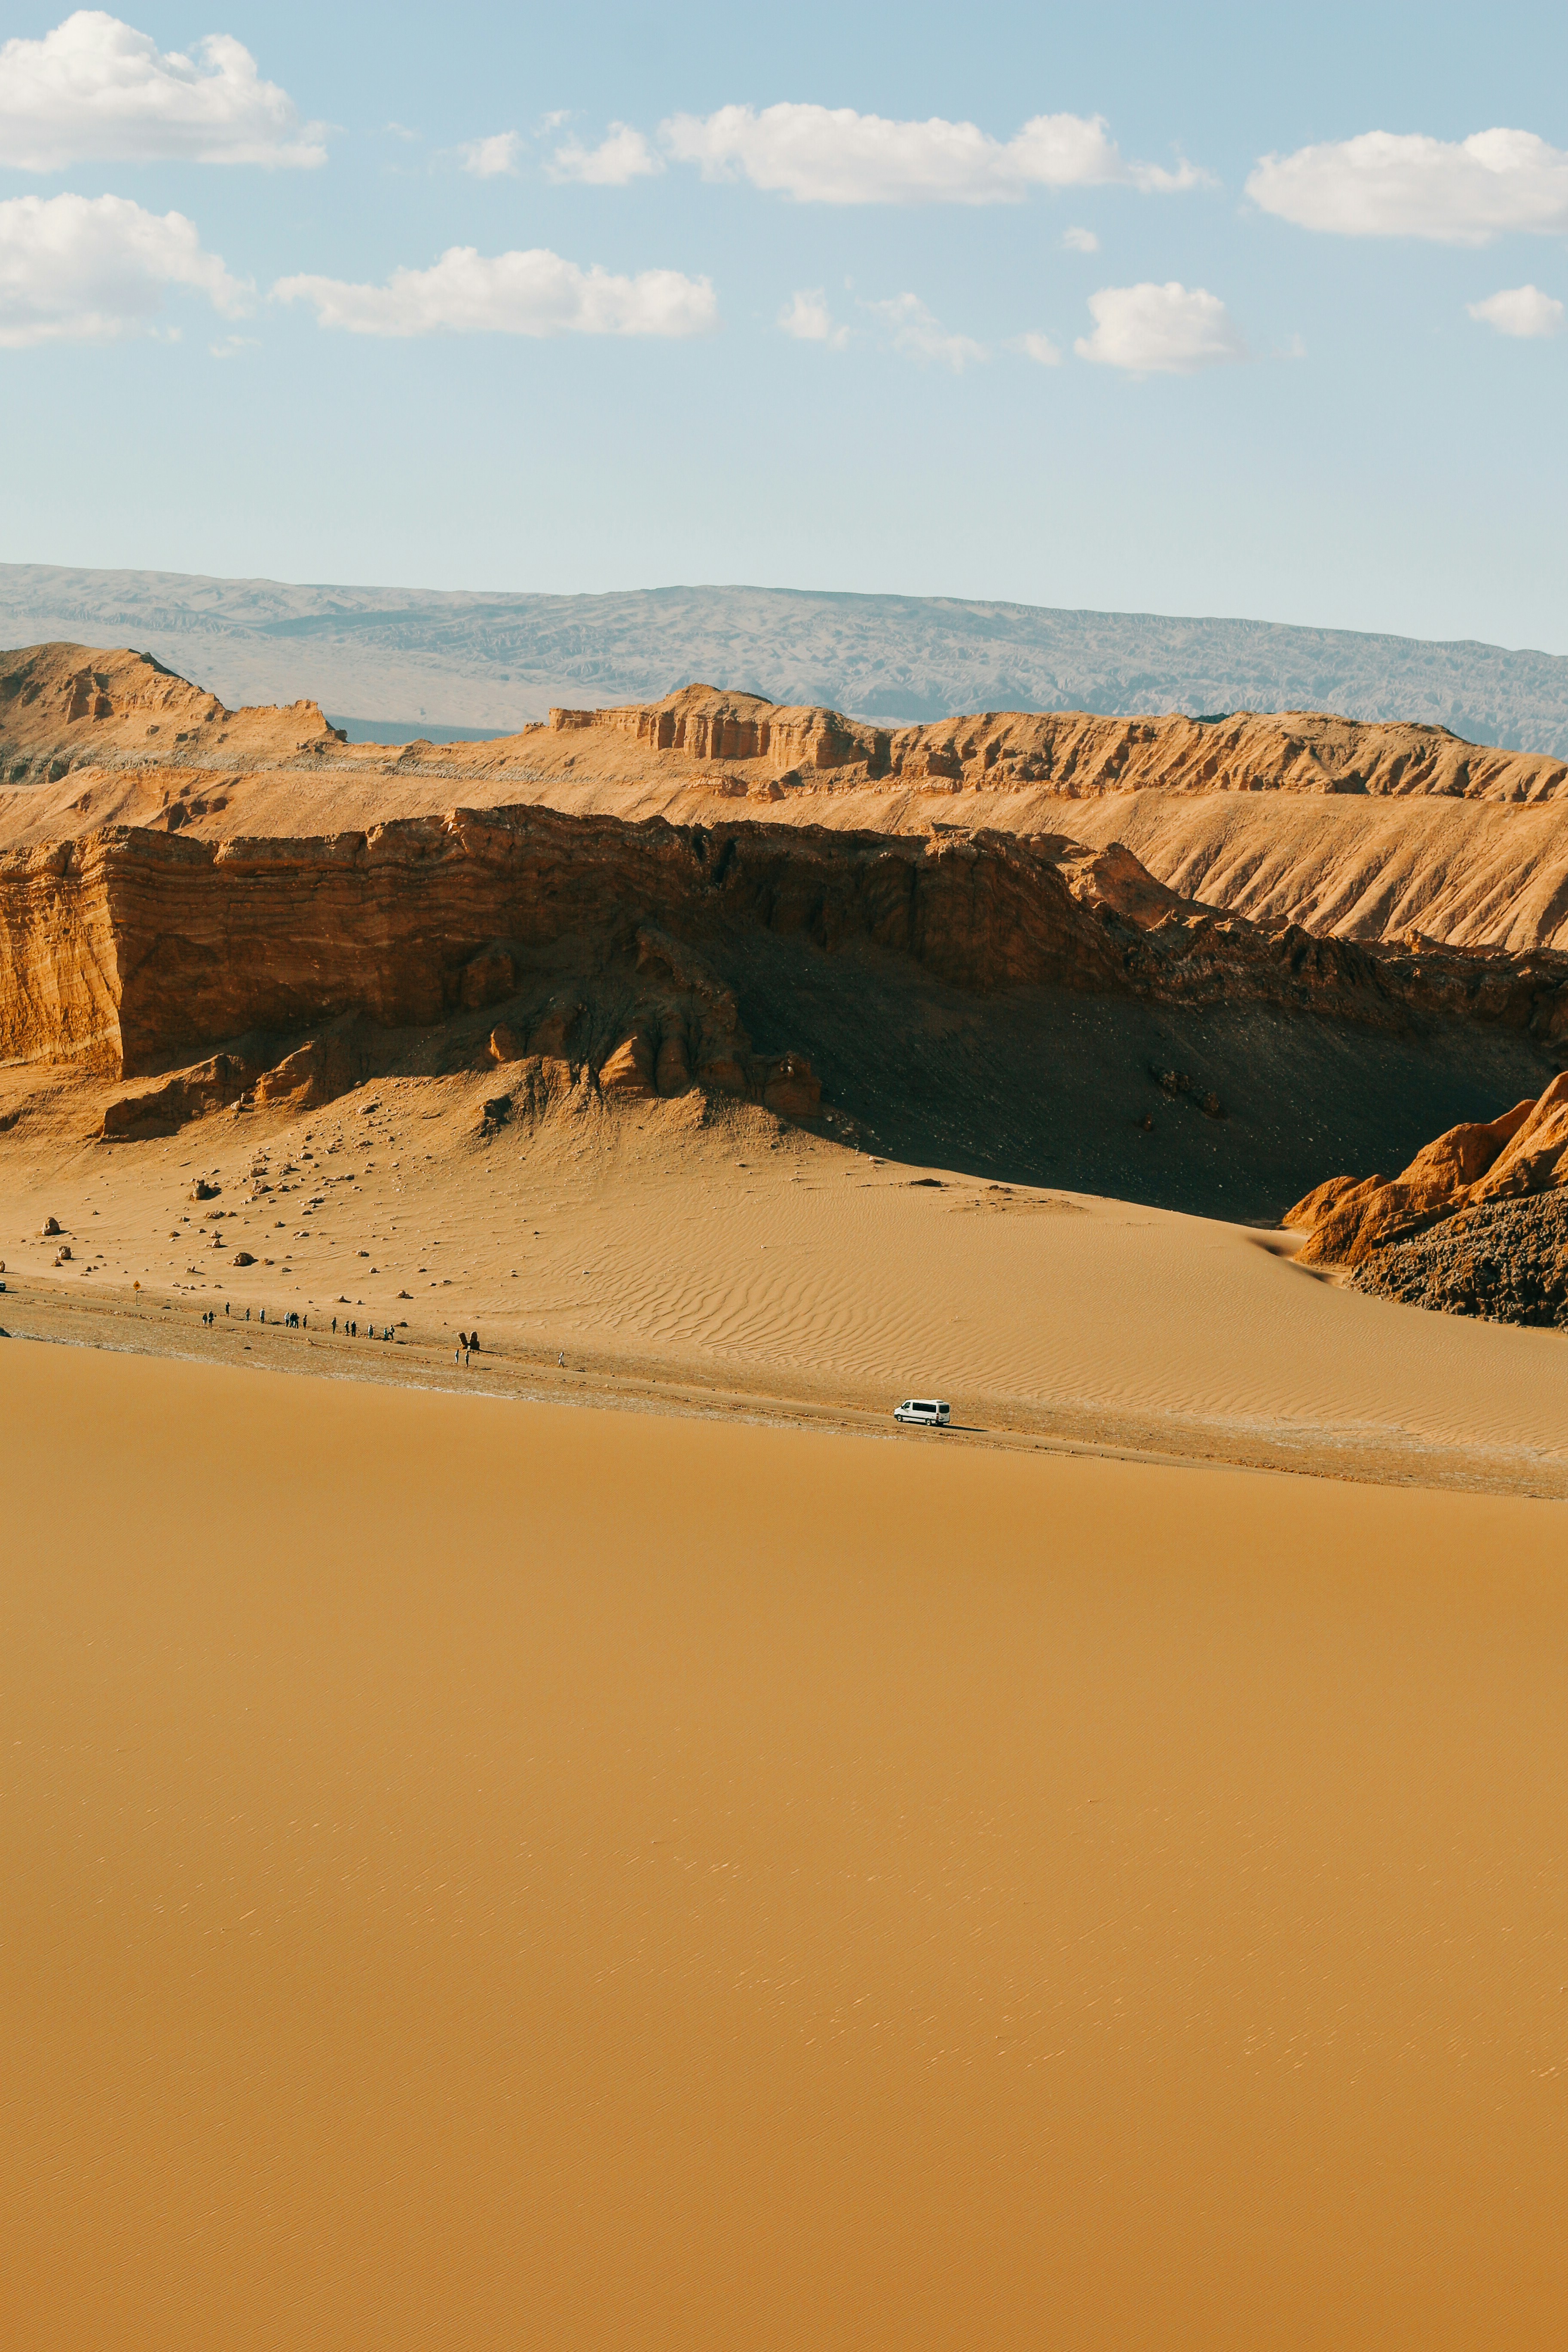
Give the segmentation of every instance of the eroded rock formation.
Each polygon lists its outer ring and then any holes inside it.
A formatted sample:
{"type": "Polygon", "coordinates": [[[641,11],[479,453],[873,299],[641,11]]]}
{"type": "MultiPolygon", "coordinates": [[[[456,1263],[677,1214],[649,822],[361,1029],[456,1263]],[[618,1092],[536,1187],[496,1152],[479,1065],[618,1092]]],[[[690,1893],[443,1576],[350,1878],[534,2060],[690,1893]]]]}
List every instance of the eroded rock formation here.
{"type": "Polygon", "coordinates": [[[1161,884],[1226,911],[1360,940],[1399,940],[1413,929],[1450,945],[1568,948],[1568,770],[1561,761],[1472,746],[1437,726],[1365,725],[1321,713],[1137,719],[995,711],[901,729],[877,729],[822,706],[776,707],[757,697],[690,685],[654,704],[553,712],[550,722],[490,743],[345,744],[312,705],[232,712],[142,656],[60,645],[0,657],[0,849],[89,835],[121,823],[217,839],[333,835],[447,808],[540,803],[574,814],[722,824],[748,804],[774,823],[920,835],[942,823],[1028,837],[1064,828],[1091,851],[1122,843],[1161,884]]]}
{"type": "Polygon", "coordinates": [[[57,643],[0,654],[0,783],[19,784],[55,780],[81,765],[264,761],[293,757],[317,745],[342,743],[342,732],[331,728],[315,701],[302,701],[287,708],[253,707],[235,711],[146,655],[125,648],[103,650],[57,643]]]}
{"type": "Polygon", "coordinates": [[[786,1117],[816,1116],[821,1084],[803,1055],[755,1050],[725,968],[765,939],[796,955],[907,957],[954,989],[981,995],[1047,987],[1191,1008],[1262,1005],[1391,1033],[1458,1021],[1513,1029],[1545,1047],[1568,1029],[1568,957],[1361,947],[1226,918],[1163,888],[1118,844],[1092,853],[1065,835],[873,835],[747,823],[693,828],[571,817],[530,805],[395,823],[329,838],[206,840],[125,826],[0,857],[0,1055],[12,1060],[68,1060],[149,1084],[110,1106],[106,1134],[152,1133],[233,1102],[321,1102],[387,1066],[492,1066],[545,1057],[587,1073],[606,1094],[673,1095],[695,1084],[764,1102],[786,1117]]]}
{"type": "Polygon", "coordinates": [[[1415,1303],[1506,1320],[1564,1324],[1568,1317],[1568,1074],[1563,1072],[1537,1098],[1521,1101],[1489,1122],[1461,1123],[1430,1143],[1397,1177],[1332,1178],[1316,1188],[1287,1212],[1284,1223],[1309,1234],[1300,1256],[1305,1264],[1346,1268],[1360,1288],[1415,1303]]]}

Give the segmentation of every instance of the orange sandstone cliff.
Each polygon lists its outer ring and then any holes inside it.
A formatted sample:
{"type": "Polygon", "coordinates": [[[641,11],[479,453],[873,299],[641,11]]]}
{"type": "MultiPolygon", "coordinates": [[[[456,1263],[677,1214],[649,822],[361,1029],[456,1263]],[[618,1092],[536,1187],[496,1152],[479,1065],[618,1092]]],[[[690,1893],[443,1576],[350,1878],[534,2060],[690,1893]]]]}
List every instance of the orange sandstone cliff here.
{"type": "Polygon", "coordinates": [[[708,824],[752,810],[772,822],[903,835],[944,825],[1029,836],[1065,830],[1091,852],[1120,843],[1175,893],[1261,922],[1376,943],[1418,935],[1451,947],[1568,948],[1568,771],[1560,761],[1471,746],[1437,726],[1365,725],[1321,714],[1125,719],[1075,714],[988,713],[904,729],[875,729],[826,708],[779,708],[755,697],[690,685],[652,705],[553,712],[549,722],[492,742],[384,747],[342,743],[314,704],[232,713],[140,655],[53,646],[0,657],[0,845],[22,846],[132,823],[205,836],[330,835],[464,805],[545,804],[573,814],[708,824]]]}

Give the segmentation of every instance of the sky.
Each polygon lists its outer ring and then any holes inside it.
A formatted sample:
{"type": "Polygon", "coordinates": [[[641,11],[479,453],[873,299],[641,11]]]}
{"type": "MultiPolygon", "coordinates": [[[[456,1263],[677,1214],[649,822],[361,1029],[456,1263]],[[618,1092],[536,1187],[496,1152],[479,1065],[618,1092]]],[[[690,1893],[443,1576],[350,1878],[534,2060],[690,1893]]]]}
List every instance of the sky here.
{"type": "Polygon", "coordinates": [[[130,0],[127,16],[8,0],[0,22],[0,560],[437,587],[566,592],[722,582],[1246,617],[1568,650],[1568,10],[1501,5],[511,5],[130,0]]]}

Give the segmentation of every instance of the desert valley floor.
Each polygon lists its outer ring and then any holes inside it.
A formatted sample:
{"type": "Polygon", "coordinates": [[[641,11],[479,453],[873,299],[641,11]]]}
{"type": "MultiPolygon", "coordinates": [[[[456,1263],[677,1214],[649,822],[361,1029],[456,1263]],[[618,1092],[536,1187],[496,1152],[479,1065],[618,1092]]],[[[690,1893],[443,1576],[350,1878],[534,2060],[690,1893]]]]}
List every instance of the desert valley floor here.
{"type": "Polygon", "coordinates": [[[762,1108],[685,1098],[627,1104],[575,1093],[541,1120],[486,1124],[493,1077],[390,1080],[302,1117],[229,1114],[168,1139],[102,1143],[0,1136],[6,1202],[5,1328],[16,1336],[187,1356],[202,1362],[551,1399],[563,1393],[642,1409],[827,1422],[889,1433],[892,1404],[926,1388],[950,1400],[962,1443],[1039,1443],[1554,1496],[1568,1495],[1568,1392],[1559,1334],[1412,1311],[1294,1265],[1295,1237],[1270,1228],[892,1161],[790,1127],[762,1108]],[[458,1335],[473,1331],[480,1351],[456,1365],[458,1335]]]}
{"type": "Polygon", "coordinates": [[[1540,2352],[1568,2311],[1568,972],[1562,764],[1478,751],[1439,730],[1259,722],[1022,720],[895,737],[702,689],[530,731],[531,791],[492,747],[344,748],[312,709],[234,714],[135,655],[51,646],[0,659],[14,755],[0,807],[1,2004],[6,2074],[0,2341],[42,2352],[1540,2352]],[[1130,759],[1194,763],[1190,792],[1115,783],[1130,759]],[[952,1402],[950,1433],[895,1429],[890,1407],[921,1393],[952,1402]],[[1427,1249],[1438,1313],[1395,1300],[1412,1240],[1427,1249]],[[1093,757],[1111,781],[1073,799],[1045,771],[1093,757]],[[153,767],[144,740],[178,718],[184,751],[153,767]]]}

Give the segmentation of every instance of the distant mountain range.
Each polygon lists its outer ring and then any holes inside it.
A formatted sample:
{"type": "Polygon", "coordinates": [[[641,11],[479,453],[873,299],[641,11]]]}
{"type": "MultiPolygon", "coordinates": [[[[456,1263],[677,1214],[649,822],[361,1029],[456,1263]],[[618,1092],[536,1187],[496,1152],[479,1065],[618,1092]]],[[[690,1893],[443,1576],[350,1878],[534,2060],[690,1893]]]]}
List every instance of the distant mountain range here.
{"type": "Polygon", "coordinates": [[[1237,620],[1070,611],[998,603],[737,587],[680,587],[572,596],[307,585],[157,572],[0,564],[0,643],[11,646],[56,638],[147,651],[231,704],[313,698],[354,737],[388,740],[507,732],[559,705],[654,699],[692,679],[900,723],[988,709],[1079,709],[1108,715],[1315,709],[1362,719],[1434,720],[1473,740],[1568,758],[1568,657],[1466,641],[1448,643],[1237,620]]]}

